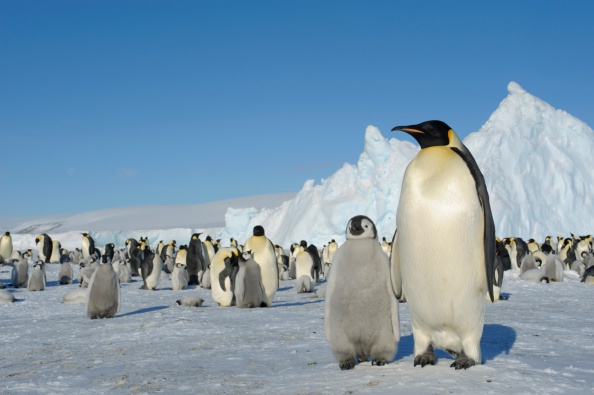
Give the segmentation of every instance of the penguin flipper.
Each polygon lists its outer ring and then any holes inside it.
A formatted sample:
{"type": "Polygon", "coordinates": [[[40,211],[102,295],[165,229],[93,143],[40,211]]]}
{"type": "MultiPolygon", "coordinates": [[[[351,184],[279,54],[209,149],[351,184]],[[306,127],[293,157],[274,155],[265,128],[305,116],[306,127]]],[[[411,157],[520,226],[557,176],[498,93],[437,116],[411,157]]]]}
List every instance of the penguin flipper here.
{"type": "Polygon", "coordinates": [[[225,269],[220,272],[219,275],[219,284],[222,290],[226,292],[227,290],[225,284],[225,280],[226,278],[231,276],[233,272],[233,269],[229,258],[225,258],[224,263],[225,261],[225,269]]]}
{"type": "Polygon", "coordinates": [[[397,230],[396,230],[393,237],[392,242],[392,248],[390,258],[391,284],[393,293],[397,299],[400,299],[402,295],[402,281],[400,265],[400,260],[397,235],[397,230]]]}
{"type": "Polygon", "coordinates": [[[491,301],[494,302],[494,293],[493,288],[495,280],[495,273],[496,239],[494,222],[490,206],[489,197],[484,178],[475,160],[469,150],[463,145],[460,147],[449,147],[455,152],[464,160],[475,182],[479,201],[483,211],[483,219],[484,227],[483,238],[485,265],[487,282],[487,290],[491,301]]]}

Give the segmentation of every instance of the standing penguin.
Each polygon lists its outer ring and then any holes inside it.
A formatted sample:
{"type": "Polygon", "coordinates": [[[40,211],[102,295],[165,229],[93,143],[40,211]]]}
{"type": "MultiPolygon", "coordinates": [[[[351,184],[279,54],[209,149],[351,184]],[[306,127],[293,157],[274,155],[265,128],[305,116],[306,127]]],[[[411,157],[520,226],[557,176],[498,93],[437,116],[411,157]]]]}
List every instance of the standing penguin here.
{"type": "Polygon", "coordinates": [[[52,253],[50,258],[50,262],[53,263],[58,263],[60,262],[61,252],[61,243],[58,241],[53,241],[52,244],[52,253]]]}
{"type": "Polygon", "coordinates": [[[52,255],[53,245],[52,239],[46,234],[44,233],[37,236],[35,240],[38,250],[39,259],[45,263],[49,263],[52,255]]]}
{"type": "Polygon", "coordinates": [[[152,290],[156,290],[158,285],[163,266],[163,262],[158,254],[150,250],[148,246],[145,246],[144,259],[141,265],[141,271],[143,280],[143,284],[140,289],[152,290]]]}
{"type": "Polygon", "coordinates": [[[67,285],[72,283],[73,275],[72,267],[71,266],[69,262],[65,262],[61,264],[60,269],[58,275],[58,283],[61,285],[67,285]]]}
{"type": "Polygon", "coordinates": [[[234,292],[236,300],[236,306],[239,308],[246,308],[261,307],[264,300],[264,291],[262,285],[261,275],[259,266],[253,258],[250,251],[248,251],[241,254],[238,261],[238,270],[235,282],[235,287],[234,292]]]}
{"type": "Polygon", "coordinates": [[[82,253],[83,259],[87,258],[94,254],[95,252],[95,244],[93,238],[87,233],[82,233],[82,253]]]}
{"type": "Polygon", "coordinates": [[[113,318],[120,308],[120,290],[118,277],[111,264],[108,259],[101,259],[99,266],[92,275],[90,280],[87,293],[86,308],[85,308],[87,316],[92,319],[101,318],[113,318]]]}
{"type": "Polygon", "coordinates": [[[130,266],[128,262],[124,260],[120,260],[118,263],[118,273],[117,271],[119,281],[121,284],[124,283],[131,283],[131,273],[130,266]]]}
{"type": "Polygon", "coordinates": [[[143,260],[143,251],[141,248],[140,244],[136,244],[135,248],[130,250],[130,257],[128,261],[129,263],[131,274],[133,276],[140,276],[140,267],[143,260]]]}
{"type": "Polygon", "coordinates": [[[25,254],[17,260],[15,259],[12,261],[14,266],[13,274],[11,280],[13,287],[17,288],[21,287],[25,287],[28,283],[29,276],[28,275],[28,270],[29,266],[25,254]]]}
{"type": "Polygon", "coordinates": [[[186,262],[186,266],[188,271],[189,277],[189,285],[199,285],[199,272],[203,272],[203,266],[204,258],[202,248],[202,243],[199,237],[201,233],[194,233],[191,238],[190,242],[187,249],[186,262]]]}
{"type": "Polygon", "coordinates": [[[13,247],[12,238],[10,234],[10,232],[5,232],[5,234],[0,237],[0,262],[9,262],[11,258],[13,247]]]}
{"type": "Polygon", "coordinates": [[[185,263],[181,263],[177,262],[173,268],[171,278],[172,290],[181,290],[185,289],[188,285],[189,281],[188,273],[187,272],[185,263]]]}
{"type": "Polygon", "coordinates": [[[211,280],[211,291],[213,300],[222,307],[228,307],[232,305],[234,301],[234,290],[235,276],[237,272],[239,251],[234,247],[226,247],[220,249],[215,255],[211,264],[210,272],[211,280]]]}
{"type": "Polygon", "coordinates": [[[377,230],[372,220],[365,216],[360,215],[352,218],[347,225],[346,234],[346,242],[341,245],[334,257],[325,295],[326,299],[325,316],[325,332],[334,356],[342,370],[354,369],[356,359],[365,363],[371,356],[373,365],[381,366],[392,361],[395,355],[400,336],[398,310],[398,302],[391,285],[389,260],[377,240],[377,230]]]}
{"type": "Polygon", "coordinates": [[[317,272],[315,268],[314,258],[308,249],[306,240],[302,240],[299,247],[299,251],[296,256],[295,267],[296,265],[296,279],[297,277],[296,287],[297,293],[312,292],[314,283],[317,283],[317,272]],[[307,280],[303,277],[309,278],[307,280]]]}
{"type": "Polygon", "coordinates": [[[30,291],[42,291],[45,289],[46,283],[45,275],[43,269],[44,263],[40,262],[35,264],[32,272],[30,278],[29,276],[28,289],[30,291]]]}
{"type": "Polygon", "coordinates": [[[485,182],[482,174],[472,155],[449,126],[442,121],[428,121],[417,125],[399,126],[392,129],[407,132],[420,144],[421,150],[406,168],[397,213],[397,231],[391,255],[392,282],[397,295],[405,294],[410,311],[414,344],[414,366],[434,365],[437,360],[434,351],[434,345],[446,350],[456,358],[451,367],[462,370],[481,362],[480,342],[484,321],[484,294],[487,290],[491,301],[494,301],[495,229],[485,182]],[[422,243],[431,239],[431,249],[422,243]],[[439,262],[435,261],[435,251],[439,251],[439,262]]]}
{"type": "Polygon", "coordinates": [[[104,255],[106,255],[109,257],[110,261],[110,262],[114,262],[115,250],[115,246],[113,243],[109,243],[105,245],[104,250],[104,255]]]}
{"type": "Polygon", "coordinates": [[[266,296],[264,301],[267,307],[271,307],[274,297],[279,286],[279,277],[274,245],[265,235],[265,231],[262,226],[258,225],[253,228],[253,236],[246,241],[243,248],[244,251],[251,251],[254,259],[260,267],[262,278],[262,282],[266,296]]]}

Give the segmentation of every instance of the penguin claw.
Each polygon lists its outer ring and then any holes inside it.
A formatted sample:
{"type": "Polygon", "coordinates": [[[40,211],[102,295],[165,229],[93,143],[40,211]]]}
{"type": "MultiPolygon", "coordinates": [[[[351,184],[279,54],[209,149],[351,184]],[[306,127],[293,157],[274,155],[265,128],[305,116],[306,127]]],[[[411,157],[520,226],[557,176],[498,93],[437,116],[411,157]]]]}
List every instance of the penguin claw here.
{"type": "Polygon", "coordinates": [[[352,360],[347,360],[339,363],[339,366],[341,370],[350,370],[354,368],[355,367],[355,363],[354,359],[350,359],[352,360]]]}
{"type": "Polygon", "coordinates": [[[421,365],[421,367],[425,367],[427,365],[435,365],[437,361],[437,359],[435,355],[434,350],[432,345],[430,345],[427,349],[423,354],[419,355],[414,358],[414,366],[421,365]]]}
{"type": "Polygon", "coordinates": [[[455,368],[455,370],[466,369],[470,367],[475,365],[476,363],[475,361],[469,358],[464,356],[460,356],[449,366],[455,368]]]}
{"type": "Polygon", "coordinates": [[[383,366],[387,364],[387,361],[383,359],[374,359],[372,362],[372,366],[383,366]]]}

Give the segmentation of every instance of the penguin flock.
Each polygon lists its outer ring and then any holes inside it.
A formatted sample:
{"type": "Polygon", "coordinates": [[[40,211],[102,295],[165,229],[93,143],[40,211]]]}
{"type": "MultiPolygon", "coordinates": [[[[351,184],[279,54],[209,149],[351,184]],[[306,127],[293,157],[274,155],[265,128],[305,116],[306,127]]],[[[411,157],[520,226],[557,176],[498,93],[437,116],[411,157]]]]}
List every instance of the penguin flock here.
{"type": "MultiPolygon", "coordinates": [[[[178,246],[176,241],[159,241],[153,250],[147,237],[129,238],[121,248],[112,242],[99,249],[89,233],[82,233],[80,248],[70,252],[44,232],[35,238],[35,248],[22,252],[14,250],[9,231],[0,238],[0,263],[12,267],[10,286],[40,292],[47,287],[46,265],[59,263],[57,285],[79,284],[77,288],[63,297],[63,304],[85,304],[85,314],[91,319],[114,318],[121,309],[121,287],[125,284],[143,282],[139,289],[158,292],[161,278],[169,276],[172,291],[180,291],[191,287],[205,289],[219,307],[272,308],[281,281],[295,280],[295,292],[325,299],[325,334],[340,369],[349,370],[362,363],[383,366],[394,361],[400,337],[399,303],[407,303],[410,312],[414,344],[413,365],[423,367],[437,364],[435,348],[443,349],[455,359],[450,366],[460,371],[482,363],[480,343],[484,322],[485,300],[492,302],[508,299],[501,291],[506,271],[522,280],[539,283],[561,282],[568,271],[577,273],[583,283],[594,284],[593,236],[547,236],[543,242],[519,237],[497,238],[485,180],[472,155],[449,126],[442,121],[428,121],[417,125],[397,126],[392,130],[409,133],[422,147],[405,171],[396,217],[396,231],[390,241],[384,236],[380,242],[373,219],[363,215],[355,215],[346,223],[345,242],[339,245],[334,238],[321,248],[304,240],[292,243],[288,252],[268,238],[263,227],[258,224],[243,245],[231,237],[228,247],[202,233],[194,233],[187,244],[178,246]],[[423,243],[431,239],[430,249],[423,243]]],[[[176,299],[175,306],[203,307],[204,299],[194,295],[176,299]]],[[[13,293],[1,289],[0,303],[15,301],[13,293]]]]}

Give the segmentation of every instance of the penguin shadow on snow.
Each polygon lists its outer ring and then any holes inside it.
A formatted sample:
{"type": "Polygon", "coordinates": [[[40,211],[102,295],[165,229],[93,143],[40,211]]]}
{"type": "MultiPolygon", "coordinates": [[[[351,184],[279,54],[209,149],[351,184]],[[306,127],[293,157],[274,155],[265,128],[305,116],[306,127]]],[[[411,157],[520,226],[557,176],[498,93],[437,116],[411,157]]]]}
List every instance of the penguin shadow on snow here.
{"type": "Polygon", "coordinates": [[[277,292],[285,291],[290,290],[295,288],[294,286],[290,287],[292,286],[286,286],[288,287],[283,287],[278,289],[277,292]]]}
{"type": "Polygon", "coordinates": [[[117,315],[113,318],[130,316],[134,315],[148,313],[152,312],[166,309],[170,307],[171,306],[152,306],[154,307],[145,308],[129,312],[124,314],[118,315],[117,315]]]}
{"type": "Polygon", "coordinates": [[[301,306],[304,305],[320,303],[324,301],[324,299],[319,299],[315,300],[309,300],[301,302],[287,303],[273,303],[272,308],[279,307],[301,306]]]}
{"type": "Polygon", "coordinates": [[[515,343],[517,335],[515,330],[509,327],[497,324],[484,324],[483,332],[480,344],[481,344],[482,356],[483,362],[494,359],[498,356],[505,353],[507,356],[515,343]]]}

